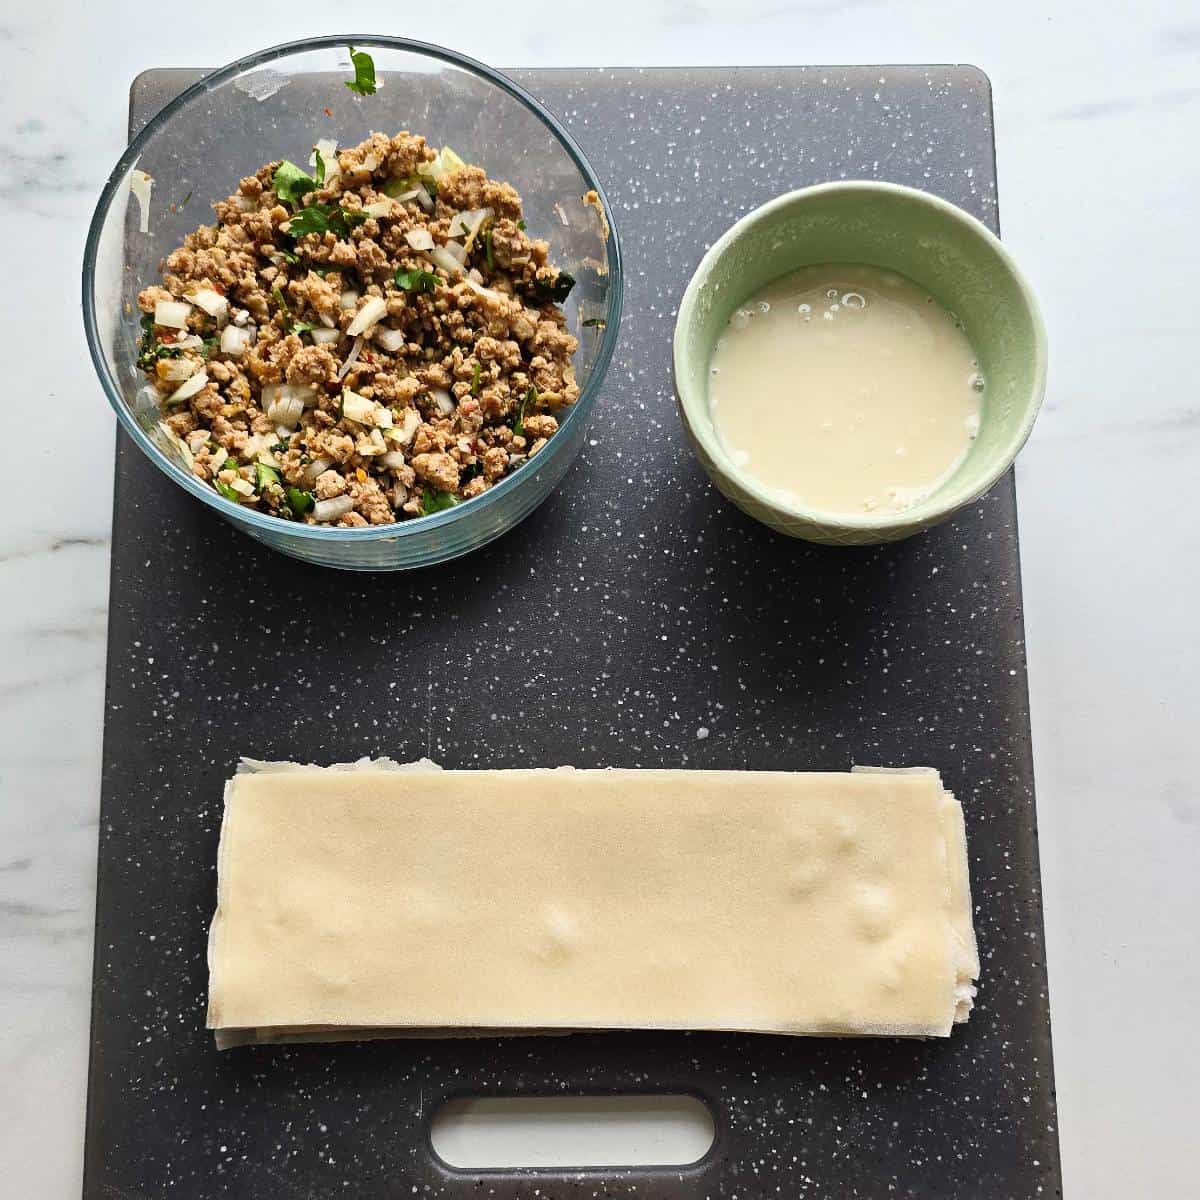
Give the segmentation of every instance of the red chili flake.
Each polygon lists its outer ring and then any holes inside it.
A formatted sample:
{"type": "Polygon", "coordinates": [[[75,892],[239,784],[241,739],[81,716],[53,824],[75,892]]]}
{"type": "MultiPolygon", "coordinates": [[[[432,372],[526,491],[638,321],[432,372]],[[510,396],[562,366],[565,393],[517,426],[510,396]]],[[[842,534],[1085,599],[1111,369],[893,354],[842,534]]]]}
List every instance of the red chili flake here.
{"type": "Polygon", "coordinates": [[[328,118],[332,118],[333,114],[330,108],[327,107],[323,108],[324,115],[328,118]]]}
{"type": "Polygon", "coordinates": [[[167,344],[173,343],[177,337],[175,333],[168,330],[159,337],[159,341],[162,343],[167,344]]]}
{"type": "Polygon", "coordinates": [[[375,359],[372,352],[368,351],[362,356],[365,361],[369,363],[374,363],[375,359]]]}
{"type": "Polygon", "coordinates": [[[211,282],[212,289],[221,295],[226,295],[226,288],[221,282],[211,282]]]}

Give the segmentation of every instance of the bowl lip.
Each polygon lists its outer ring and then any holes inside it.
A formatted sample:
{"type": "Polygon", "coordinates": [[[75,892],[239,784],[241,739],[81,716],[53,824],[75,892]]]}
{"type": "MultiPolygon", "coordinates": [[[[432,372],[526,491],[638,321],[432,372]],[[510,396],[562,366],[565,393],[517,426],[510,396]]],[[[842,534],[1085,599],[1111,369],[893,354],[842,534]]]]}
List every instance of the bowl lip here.
{"type": "Polygon", "coordinates": [[[108,213],[130,170],[137,164],[147,143],[186,105],[251,70],[292,55],[326,49],[375,46],[431,58],[465,70],[508,93],[542,123],[567,152],[586,184],[599,198],[607,224],[605,242],[609,260],[609,285],[603,338],[587,382],[543,453],[551,453],[558,436],[576,424],[586,423],[615,351],[623,304],[624,276],[617,225],[613,210],[602,185],[585,154],[561,121],[528,91],[492,67],[459,52],[419,40],[376,34],[320,35],[275,45],[235,60],[202,76],[151,117],[128,145],[107,178],[92,215],[85,244],[82,279],[82,303],[85,334],[90,357],[107,398],[120,423],[144,454],[167,476],[217,513],[239,525],[249,525],[262,533],[336,542],[394,540],[426,534],[473,514],[480,516],[510,493],[536,477],[538,471],[521,468],[485,492],[445,511],[420,518],[358,528],[310,525],[260,513],[226,499],[168,458],[136,421],[126,405],[120,384],[112,375],[101,348],[93,286],[100,239],[108,213]]]}
{"type": "Polygon", "coordinates": [[[985,494],[1009,469],[1030,435],[1044,398],[1048,359],[1047,336],[1039,305],[1027,279],[999,238],[982,221],[944,198],[911,186],[878,180],[837,180],[804,187],[782,194],[749,211],[727,229],[702,257],[680,301],[673,339],[673,361],[675,388],[685,425],[712,463],[759,503],[789,519],[813,526],[884,533],[924,527],[937,523],[985,494]],[[801,206],[815,198],[838,193],[860,196],[875,193],[924,205],[948,221],[960,225],[991,249],[1016,285],[1034,332],[1033,380],[1022,419],[981,481],[958,489],[949,488],[953,478],[926,501],[893,515],[846,514],[792,505],[734,465],[709,422],[700,419],[700,411],[707,408],[707,394],[699,396],[680,382],[686,374],[681,365],[687,353],[685,331],[715,264],[753,227],[778,210],[801,206]]]}

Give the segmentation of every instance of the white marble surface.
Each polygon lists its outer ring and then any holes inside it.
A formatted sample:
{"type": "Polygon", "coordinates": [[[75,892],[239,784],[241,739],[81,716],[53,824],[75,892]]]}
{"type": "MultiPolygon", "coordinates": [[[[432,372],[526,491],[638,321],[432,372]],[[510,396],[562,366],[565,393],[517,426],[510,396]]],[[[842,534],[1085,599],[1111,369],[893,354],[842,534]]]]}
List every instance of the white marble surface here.
{"type": "MultiPolygon", "coordinates": [[[[1194,390],[1200,331],[1195,298],[1200,271],[1200,9],[1194,1],[1149,0],[1136,6],[1017,1],[1004,5],[622,0],[565,14],[561,3],[487,5],[465,0],[424,17],[419,6],[388,7],[383,30],[450,44],[494,63],[511,65],[971,61],[994,81],[1003,233],[1041,292],[1053,345],[1048,405],[1018,468],[1028,632],[1061,1136],[1067,1195],[1091,1198],[1194,1194],[1195,1080],[1200,1077],[1200,789],[1190,756],[1200,714],[1200,526],[1195,499],[1200,470],[1200,409],[1194,390]]],[[[82,5],[49,0],[0,12],[0,155],[8,285],[0,294],[9,361],[6,415],[19,452],[7,456],[0,542],[0,1080],[0,1191],[33,1199],[78,1195],[85,1091],[114,424],[91,373],[80,329],[77,281],[84,233],[95,195],[124,142],[128,82],[145,66],[218,64],[256,47],[339,27],[330,4],[241,5],[233,22],[108,0],[82,5]]]]}

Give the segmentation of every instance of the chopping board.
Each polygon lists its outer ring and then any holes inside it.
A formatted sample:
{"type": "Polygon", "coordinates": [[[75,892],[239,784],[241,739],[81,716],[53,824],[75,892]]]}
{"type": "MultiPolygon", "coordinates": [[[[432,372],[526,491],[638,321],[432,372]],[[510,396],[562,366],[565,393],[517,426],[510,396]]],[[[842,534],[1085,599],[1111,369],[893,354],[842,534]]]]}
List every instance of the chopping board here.
{"type": "MultiPolygon", "coordinates": [[[[674,410],[668,357],[676,302],[706,246],[743,212],[785,190],[834,178],[882,178],[934,191],[999,229],[988,80],[974,67],[517,70],[511,74],[563,118],[606,183],[628,266],[622,336],[583,452],[554,496],[516,530],[468,558],[413,574],[364,576],[320,570],[280,557],[230,528],[164,478],[118,434],[85,1196],[586,1197],[1032,1197],[1058,1194],[1059,1172],[1029,730],[1013,475],[949,523],[902,544],[860,549],[815,547],[770,533],[721,500],[687,450],[674,410]],[[844,1040],[666,1032],[215,1049],[205,1028],[207,926],[213,910],[222,784],[240,755],[328,762],[386,753],[402,761],[427,755],[448,767],[588,766],[842,771],[855,763],[936,765],[965,807],[983,975],[974,1015],[946,1041],[844,1040]],[[430,1117],[451,1096],[692,1093],[712,1108],[715,1146],[693,1167],[474,1172],[451,1171],[430,1149],[430,1117]]],[[[130,133],[201,72],[151,69],[132,86],[130,133]]]]}

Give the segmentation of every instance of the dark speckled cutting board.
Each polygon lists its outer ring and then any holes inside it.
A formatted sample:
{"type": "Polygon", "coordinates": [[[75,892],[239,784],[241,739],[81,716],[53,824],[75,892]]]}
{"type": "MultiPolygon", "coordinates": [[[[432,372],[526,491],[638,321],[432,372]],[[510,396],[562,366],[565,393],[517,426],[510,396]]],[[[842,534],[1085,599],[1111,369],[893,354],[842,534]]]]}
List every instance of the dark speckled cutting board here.
{"type": "MultiPolygon", "coordinates": [[[[767,532],[720,499],[684,446],[671,393],[668,350],[676,301],[706,245],[748,208],[786,189],[831,178],[872,176],[929,188],[997,227],[990,95],[986,77],[970,67],[519,71],[516,77],[563,116],[600,173],[616,208],[629,274],[623,335],[585,449],[558,493],[518,529],[469,558],[421,573],[356,577],[304,566],[257,546],[172,487],[122,436],[118,448],[85,1196],[92,1197],[761,1197],[1037,1197],[1057,1194],[1059,1172],[1030,751],[1014,489],[1011,475],[952,523],[901,544],[872,549],[817,548],[767,532]],[[205,1029],[205,937],[213,905],[222,782],[241,755],[333,761],[386,752],[402,760],[428,754],[449,767],[545,765],[843,770],[853,763],[935,764],[966,807],[983,976],[974,1016],[947,1041],[830,1040],[664,1033],[215,1050],[205,1029]],[[484,1175],[451,1173],[430,1155],[427,1123],[441,1099],[458,1093],[692,1090],[711,1103],[718,1132],[713,1152],[696,1168],[484,1175]]],[[[133,87],[134,129],[197,73],[149,71],[133,87]]]]}

